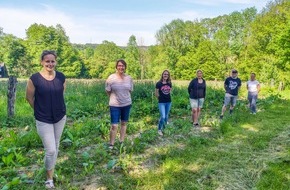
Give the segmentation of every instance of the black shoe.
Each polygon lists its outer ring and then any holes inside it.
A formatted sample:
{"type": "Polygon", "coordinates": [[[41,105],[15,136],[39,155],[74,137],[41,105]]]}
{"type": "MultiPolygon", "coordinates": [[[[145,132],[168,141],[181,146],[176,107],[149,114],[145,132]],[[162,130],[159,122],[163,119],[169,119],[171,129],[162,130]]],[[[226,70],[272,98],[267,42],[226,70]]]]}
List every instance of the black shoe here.
{"type": "Polygon", "coordinates": [[[232,112],[234,111],[230,109],[230,114],[234,113],[232,112]]]}
{"type": "Polygon", "coordinates": [[[220,119],[222,120],[223,119],[223,115],[220,115],[220,119]]]}

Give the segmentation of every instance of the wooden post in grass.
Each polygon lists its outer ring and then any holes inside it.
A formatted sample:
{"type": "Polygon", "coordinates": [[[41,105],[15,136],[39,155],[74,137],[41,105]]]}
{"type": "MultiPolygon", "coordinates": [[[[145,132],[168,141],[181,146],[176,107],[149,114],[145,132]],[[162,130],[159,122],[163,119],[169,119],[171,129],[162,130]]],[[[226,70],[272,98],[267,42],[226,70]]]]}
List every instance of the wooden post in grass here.
{"type": "Polygon", "coordinates": [[[14,76],[9,76],[8,85],[8,93],[7,95],[8,99],[7,110],[8,116],[9,118],[14,116],[15,112],[15,108],[16,92],[17,78],[14,76]]]}
{"type": "Polygon", "coordinates": [[[279,83],[278,91],[283,91],[284,89],[284,85],[282,81],[279,83]]]}

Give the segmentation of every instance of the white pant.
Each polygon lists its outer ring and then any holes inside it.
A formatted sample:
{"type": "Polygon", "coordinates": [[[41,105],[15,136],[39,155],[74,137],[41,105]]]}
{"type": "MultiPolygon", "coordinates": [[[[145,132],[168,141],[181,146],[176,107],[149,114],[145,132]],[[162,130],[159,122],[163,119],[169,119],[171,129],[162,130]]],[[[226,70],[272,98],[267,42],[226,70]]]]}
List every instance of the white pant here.
{"type": "Polygon", "coordinates": [[[52,124],[50,124],[36,120],[36,123],[37,131],[42,141],[44,147],[45,153],[45,159],[44,157],[45,166],[46,170],[52,170],[55,166],[59,148],[59,145],[61,137],[65,124],[66,120],[66,116],[64,116],[59,122],[52,124]]]}

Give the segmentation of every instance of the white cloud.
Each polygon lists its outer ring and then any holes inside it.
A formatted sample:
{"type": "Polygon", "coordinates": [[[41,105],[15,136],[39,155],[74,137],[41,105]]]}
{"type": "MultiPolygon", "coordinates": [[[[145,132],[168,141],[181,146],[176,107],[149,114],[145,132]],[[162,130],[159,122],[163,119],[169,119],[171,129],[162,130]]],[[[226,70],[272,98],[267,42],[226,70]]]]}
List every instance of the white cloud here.
{"type": "MultiPolygon", "coordinates": [[[[43,24],[47,26],[55,26],[60,23],[65,30],[67,35],[72,43],[101,43],[105,40],[112,41],[118,45],[126,45],[130,36],[135,35],[137,39],[142,39],[145,46],[146,45],[151,45],[156,43],[155,34],[163,25],[168,23],[175,19],[192,20],[217,16],[209,9],[198,12],[194,11],[194,9],[183,10],[178,12],[160,13],[152,13],[149,11],[144,13],[134,12],[110,11],[98,10],[91,14],[81,15],[83,14],[71,13],[62,11],[57,8],[44,4],[42,4],[35,9],[19,8],[0,8],[0,25],[4,30],[5,33],[9,33],[21,38],[25,38],[25,30],[29,28],[33,23],[43,24]]],[[[252,2],[249,0],[205,0],[201,1],[197,0],[182,0],[193,3],[198,3],[202,2],[206,4],[213,3],[220,3],[224,2],[241,3],[252,2]]]]}
{"type": "Polygon", "coordinates": [[[251,6],[255,6],[259,9],[260,9],[266,4],[268,0],[201,0],[203,1],[197,0],[183,0],[184,2],[193,4],[209,6],[215,6],[226,3],[234,4],[245,5],[251,6]]]}
{"type": "Polygon", "coordinates": [[[25,31],[30,26],[35,23],[39,24],[43,24],[47,26],[54,26],[57,24],[61,24],[64,28],[68,28],[73,26],[74,24],[72,20],[67,16],[63,13],[56,10],[46,5],[44,10],[38,10],[38,11],[31,9],[16,9],[0,8],[0,21],[1,19],[0,25],[4,30],[5,34],[6,33],[12,34],[18,37],[23,38],[26,36],[25,31]]]}
{"type": "Polygon", "coordinates": [[[133,18],[129,15],[117,18],[112,17],[108,14],[93,15],[88,17],[83,17],[68,15],[52,7],[43,4],[42,9],[18,9],[0,8],[0,27],[4,28],[4,33],[12,34],[21,38],[26,38],[25,30],[29,28],[33,23],[43,24],[47,26],[56,26],[56,24],[61,24],[64,28],[72,43],[100,43],[105,40],[112,41],[119,45],[125,45],[132,34],[143,38],[147,46],[155,43],[154,36],[159,23],[156,19],[143,17],[133,18]],[[139,35],[145,35],[143,36],[138,36],[139,35]]]}
{"type": "Polygon", "coordinates": [[[165,14],[157,13],[153,14],[149,12],[145,14],[139,14],[135,12],[124,12],[120,11],[118,12],[102,11],[89,15],[83,16],[85,15],[72,14],[66,13],[54,7],[44,4],[42,4],[35,9],[15,8],[0,8],[0,25],[4,30],[5,33],[9,33],[21,38],[26,38],[25,30],[29,28],[33,23],[42,24],[49,26],[56,26],[56,24],[61,24],[69,37],[72,43],[100,43],[105,40],[112,41],[118,45],[126,45],[130,36],[135,35],[137,39],[142,39],[144,45],[151,45],[156,43],[155,34],[163,25],[168,23],[174,19],[193,20],[201,15],[193,11],[186,11],[178,13],[169,13],[165,14]]]}

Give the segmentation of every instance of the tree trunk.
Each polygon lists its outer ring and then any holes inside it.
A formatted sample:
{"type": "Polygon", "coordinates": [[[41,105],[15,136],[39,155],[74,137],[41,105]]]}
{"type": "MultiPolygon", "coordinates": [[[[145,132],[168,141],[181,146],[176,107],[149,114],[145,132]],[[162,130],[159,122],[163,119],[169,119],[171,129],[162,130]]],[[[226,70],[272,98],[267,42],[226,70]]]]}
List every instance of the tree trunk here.
{"type": "Polygon", "coordinates": [[[9,76],[8,85],[8,95],[7,93],[8,99],[7,110],[8,116],[9,118],[14,116],[15,112],[15,108],[16,92],[17,78],[14,76],[9,76]]]}

